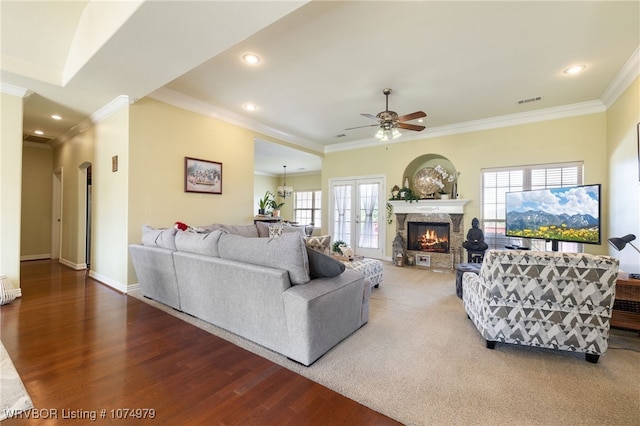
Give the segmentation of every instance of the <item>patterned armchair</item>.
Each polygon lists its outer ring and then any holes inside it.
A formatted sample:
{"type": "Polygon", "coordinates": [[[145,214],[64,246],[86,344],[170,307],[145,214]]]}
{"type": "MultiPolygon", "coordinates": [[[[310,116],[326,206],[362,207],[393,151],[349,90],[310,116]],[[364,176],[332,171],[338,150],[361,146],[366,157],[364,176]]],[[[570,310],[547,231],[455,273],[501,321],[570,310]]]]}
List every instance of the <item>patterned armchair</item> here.
{"type": "Polygon", "coordinates": [[[479,275],[467,272],[463,276],[463,300],[465,311],[486,340],[487,348],[493,349],[496,342],[509,343],[585,353],[587,361],[597,363],[600,355],[605,353],[608,347],[609,329],[619,261],[611,257],[586,254],[556,253],[510,250],[489,250],[485,255],[479,275]]]}

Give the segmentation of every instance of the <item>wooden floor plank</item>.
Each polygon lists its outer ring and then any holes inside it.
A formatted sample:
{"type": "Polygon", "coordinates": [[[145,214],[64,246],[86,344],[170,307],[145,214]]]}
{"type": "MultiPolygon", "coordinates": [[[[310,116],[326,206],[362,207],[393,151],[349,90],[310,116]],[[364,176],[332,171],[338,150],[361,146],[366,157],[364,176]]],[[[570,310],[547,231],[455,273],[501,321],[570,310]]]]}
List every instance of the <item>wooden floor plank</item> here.
{"type": "MultiPolygon", "coordinates": [[[[57,410],[60,417],[63,410],[97,410],[100,424],[112,424],[295,425],[398,425],[395,421],[280,366],[195,327],[138,300],[122,294],[88,277],[85,271],[74,271],[53,261],[32,261],[21,264],[22,297],[0,308],[0,327],[1,337],[37,409],[57,410]],[[119,409],[155,409],[155,417],[142,420],[116,418],[119,409]],[[100,410],[106,410],[106,418],[100,419],[100,410]]],[[[50,419],[14,419],[3,421],[3,426],[57,424],[50,419]]],[[[74,419],[73,424],[97,424],[89,419],[74,419]]]]}

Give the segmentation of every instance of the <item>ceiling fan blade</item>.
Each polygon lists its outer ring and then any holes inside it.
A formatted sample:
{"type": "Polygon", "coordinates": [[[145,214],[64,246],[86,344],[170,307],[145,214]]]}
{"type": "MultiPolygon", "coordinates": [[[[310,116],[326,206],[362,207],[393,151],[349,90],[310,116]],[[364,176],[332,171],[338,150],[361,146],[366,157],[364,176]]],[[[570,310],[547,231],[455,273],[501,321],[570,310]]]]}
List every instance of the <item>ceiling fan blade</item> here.
{"type": "Polygon", "coordinates": [[[414,120],[414,119],[426,117],[427,114],[422,111],[418,111],[413,113],[398,117],[397,120],[398,122],[402,122],[414,120]]]}
{"type": "Polygon", "coordinates": [[[407,123],[400,123],[400,122],[395,125],[398,127],[404,129],[416,131],[421,131],[425,129],[425,126],[409,124],[407,123]]]}
{"type": "Polygon", "coordinates": [[[369,127],[376,127],[380,125],[378,124],[373,124],[369,125],[359,126],[343,129],[346,130],[351,130],[360,128],[369,127]]]}
{"type": "Polygon", "coordinates": [[[362,113],[364,114],[360,114],[363,116],[374,120],[379,121],[379,118],[376,116],[369,114],[362,113]]]}

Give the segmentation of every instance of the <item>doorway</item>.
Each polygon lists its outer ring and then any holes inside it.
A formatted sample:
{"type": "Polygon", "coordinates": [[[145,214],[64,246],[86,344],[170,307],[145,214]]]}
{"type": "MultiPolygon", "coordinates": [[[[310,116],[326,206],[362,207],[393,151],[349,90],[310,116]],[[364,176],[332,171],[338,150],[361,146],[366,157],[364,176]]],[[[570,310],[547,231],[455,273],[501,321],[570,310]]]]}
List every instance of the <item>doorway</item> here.
{"type": "Polygon", "coordinates": [[[330,184],[330,218],[332,241],[342,240],[353,248],[356,255],[380,259],[384,257],[385,229],[385,209],[380,207],[385,205],[384,197],[385,191],[385,182],[383,176],[372,176],[347,179],[331,179],[330,184]]]}
{"type": "Polygon", "coordinates": [[[63,176],[62,169],[61,168],[54,170],[52,182],[52,215],[51,219],[52,223],[51,228],[52,233],[51,238],[51,259],[59,259],[61,251],[62,219],[62,200],[63,176]]]}

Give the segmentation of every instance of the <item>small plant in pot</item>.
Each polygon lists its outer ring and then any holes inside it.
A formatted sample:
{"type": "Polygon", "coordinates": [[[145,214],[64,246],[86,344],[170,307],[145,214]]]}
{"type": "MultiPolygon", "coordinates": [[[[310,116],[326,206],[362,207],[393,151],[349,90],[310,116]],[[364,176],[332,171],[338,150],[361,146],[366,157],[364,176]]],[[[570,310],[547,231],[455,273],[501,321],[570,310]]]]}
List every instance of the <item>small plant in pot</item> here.
{"type": "Polygon", "coordinates": [[[269,206],[271,207],[273,217],[279,217],[280,215],[280,211],[281,207],[285,204],[284,202],[280,203],[278,203],[275,199],[271,199],[270,202],[269,206]]]}
{"type": "Polygon", "coordinates": [[[273,195],[270,191],[266,191],[262,199],[259,200],[258,207],[259,205],[258,214],[261,215],[265,215],[266,213],[266,209],[270,207],[271,206],[271,202],[273,199],[273,195]]]}
{"type": "Polygon", "coordinates": [[[340,248],[342,246],[347,246],[347,243],[341,240],[336,240],[332,245],[332,252],[340,254],[342,254],[342,252],[340,248]]]}

